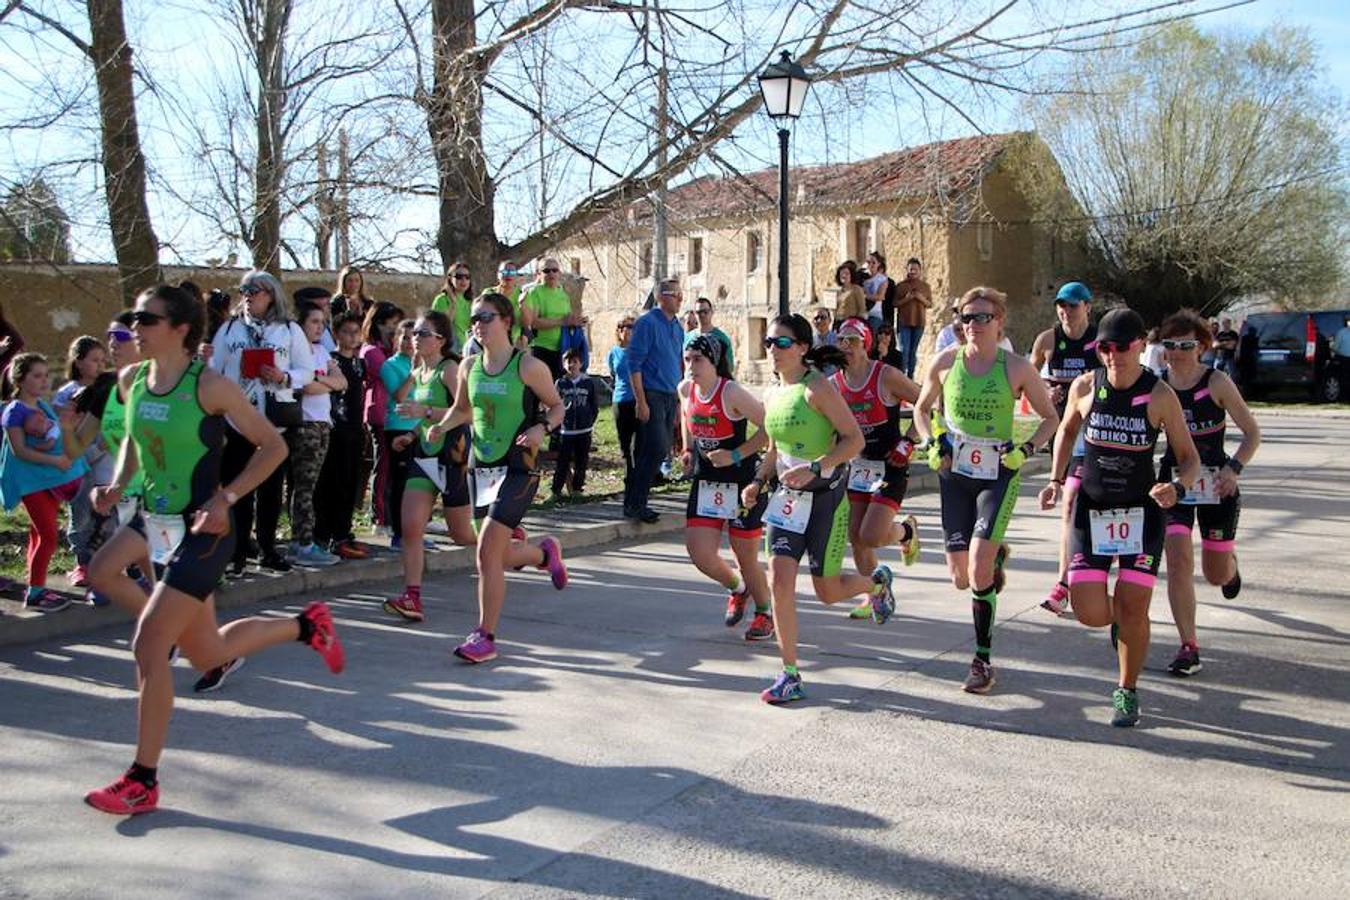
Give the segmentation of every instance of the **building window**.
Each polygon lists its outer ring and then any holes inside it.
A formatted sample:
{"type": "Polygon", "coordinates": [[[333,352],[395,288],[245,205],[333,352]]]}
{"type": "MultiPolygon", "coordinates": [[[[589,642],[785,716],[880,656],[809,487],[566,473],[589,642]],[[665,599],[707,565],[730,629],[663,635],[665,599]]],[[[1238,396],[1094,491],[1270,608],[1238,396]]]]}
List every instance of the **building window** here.
{"type": "Polygon", "coordinates": [[[641,242],[639,246],[638,274],[638,278],[647,278],[651,277],[653,270],[653,245],[649,242],[641,242]]]}
{"type": "Polygon", "coordinates": [[[994,227],[993,222],[981,222],[977,225],[976,238],[980,261],[991,261],[993,253],[994,227]]]}
{"type": "Polygon", "coordinates": [[[578,257],[569,257],[569,267],[572,274],[577,275],[581,275],[581,259],[578,257]]]}
{"type": "Polygon", "coordinates": [[[761,360],[766,359],[766,350],[763,342],[767,332],[767,319],[763,317],[750,317],[748,321],[748,328],[750,359],[755,360],[761,360]]]}
{"type": "Polygon", "coordinates": [[[763,265],[763,246],[761,233],[757,231],[749,231],[746,237],[746,270],[748,274],[760,271],[763,265]]]}
{"type": "Polygon", "coordinates": [[[853,221],[851,257],[856,261],[860,262],[865,259],[871,251],[872,243],[872,219],[857,219],[853,221]]]}
{"type": "Polygon", "coordinates": [[[694,275],[702,273],[703,269],[703,239],[700,237],[690,238],[687,265],[689,274],[694,275]]]}

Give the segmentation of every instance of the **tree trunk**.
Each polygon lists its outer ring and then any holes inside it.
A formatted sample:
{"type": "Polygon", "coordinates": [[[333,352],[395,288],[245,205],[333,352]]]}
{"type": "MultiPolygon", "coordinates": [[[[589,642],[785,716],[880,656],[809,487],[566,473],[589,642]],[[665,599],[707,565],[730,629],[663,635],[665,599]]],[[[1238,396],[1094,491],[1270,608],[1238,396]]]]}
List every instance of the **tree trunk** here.
{"type": "Polygon", "coordinates": [[[254,267],[280,276],[281,191],[285,173],[283,122],[287,97],[284,61],[285,40],[292,9],[292,0],[261,0],[259,29],[256,35],[256,61],[259,80],[259,101],[257,113],[257,159],[255,175],[255,205],[250,244],[254,267]]]}
{"type": "Polygon", "coordinates": [[[111,234],[117,260],[123,304],[130,307],[140,291],[162,280],[158,253],[159,249],[147,206],[145,160],[140,145],[132,80],[132,50],[127,41],[121,0],[86,0],[91,32],[89,53],[95,72],[99,103],[103,168],[111,234]]]}
{"type": "Polygon", "coordinates": [[[437,166],[439,191],[438,248],[445,269],[459,259],[467,262],[477,285],[493,284],[500,248],[495,232],[494,191],[482,145],[482,84],[485,73],[478,58],[466,52],[475,44],[475,17],[473,0],[432,0],[434,82],[431,95],[422,98],[437,166]]]}

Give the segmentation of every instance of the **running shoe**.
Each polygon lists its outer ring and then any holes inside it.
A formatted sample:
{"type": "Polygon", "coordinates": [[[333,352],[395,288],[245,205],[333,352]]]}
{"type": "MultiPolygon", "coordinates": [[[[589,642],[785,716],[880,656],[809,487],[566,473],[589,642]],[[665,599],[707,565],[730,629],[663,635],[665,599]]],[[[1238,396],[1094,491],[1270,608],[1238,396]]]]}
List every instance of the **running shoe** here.
{"type": "Polygon", "coordinates": [[[46,613],[58,612],[66,609],[71,603],[70,597],[45,589],[27,595],[24,604],[24,608],[46,613]]]}
{"type": "Polygon", "coordinates": [[[140,782],[125,775],[106,787],[86,793],[84,800],[87,804],[97,809],[111,814],[124,815],[136,815],[154,811],[157,807],[159,796],[158,784],[148,788],[140,782]]]}
{"type": "Polygon", "coordinates": [[[384,602],[383,609],[390,614],[408,621],[417,622],[424,622],[424,615],[420,597],[410,597],[406,591],[398,597],[384,602]]]}
{"type": "Polygon", "coordinates": [[[792,675],[783,670],[770,687],[761,692],[760,696],[762,701],[773,705],[778,705],[806,698],[799,675],[792,675]]]}
{"type": "Polygon", "coordinates": [[[969,693],[986,694],[997,683],[992,664],[975,657],[971,662],[968,674],[963,684],[963,690],[969,693]]]}
{"type": "Polygon", "coordinates": [[[476,664],[486,662],[496,658],[497,652],[494,639],[487,634],[482,628],[478,627],[469,634],[466,640],[455,648],[453,654],[469,663],[476,664]]]}
{"type": "Polygon", "coordinates": [[[334,554],[341,559],[346,560],[359,560],[369,558],[369,552],[354,541],[343,541],[335,544],[333,548],[334,554]]]}
{"type": "Polygon", "coordinates": [[[544,562],[536,568],[548,571],[551,577],[552,583],[556,590],[562,590],[568,586],[568,574],[563,559],[561,546],[556,538],[550,536],[542,539],[539,546],[544,556],[544,562]]]}
{"type": "Polygon", "coordinates": [[[912,566],[919,558],[921,549],[917,519],[913,514],[908,514],[902,523],[909,527],[911,536],[909,541],[901,544],[903,562],[905,566],[912,566]]]}
{"type": "Polygon", "coordinates": [[[745,613],[750,596],[748,591],[737,591],[729,594],[724,620],[724,624],[728,627],[735,627],[742,619],[745,613]]]}
{"type": "Polygon", "coordinates": [[[745,641],[761,641],[773,638],[775,631],[774,620],[770,614],[757,611],[744,635],[745,641]]]}
{"type": "Polygon", "coordinates": [[[1044,609],[1058,616],[1063,616],[1070,610],[1070,592],[1068,586],[1062,582],[1057,582],[1040,605],[1044,609]]]}
{"type": "Polygon", "coordinates": [[[340,641],[337,636],[330,609],[325,603],[316,601],[309,604],[302,613],[303,617],[309,620],[313,626],[313,633],[308,642],[308,646],[317,651],[333,674],[340,674],[343,670],[345,662],[345,655],[340,641]]]}
{"type": "Polygon", "coordinates": [[[292,561],[298,565],[314,567],[325,567],[335,565],[340,562],[340,557],[324,550],[312,542],[307,545],[298,547],[291,557],[292,561]]]}
{"type": "Polygon", "coordinates": [[[1137,724],[1140,718],[1137,695],[1135,690],[1118,688],[1113,692],[1112,699],[1113,714],[1111,724],[1115,727],[1131,727],[1137,724]]]}
{"type": "Polygon", "coordinates": [[[1173,676],[1186,677],[1194,674],[1203,669],[1197,646],[1192,643],[1183,643],[1176,656],[1167,669],[1173,676]]]}
{"type": "Polygon", "coordinates": [[[69,578],[71,585],[75,587],[87,587],[89,584],[88,574],[85,565],[77,564],[71,572],[69,578]]]}
{"type": "Polygon", "coordinates": [[[213,692],[220,689],[228,676],[243,666],[245,662],[245,657],[238,657],[208,671],[194,684],[193,691],[199,693],[213,692]]]}
{"type": "Polygon", "coordinates": [[[274,550],[263,554],[259,560],[259,564],[260,568],[283,573],[291,571],[292,565],[280,554],[274,550]]]}
{"type": "Polygon", "coordinates": [[[857,620],[868,619],[872,617],[872,603],[870,598],[864,600],[849,611],[849,618],[857,620]]]}
{"type": "Polygon", "coordinates": [[[1221,593],[1225,599],[1235,599],[1239,595],[1242,585],[1242,579],[1239,571],[1235,569],[1235,573],[1232,579],[1221,587],[1221,593]]]}
{"type": "Polygon", "coordinates": [[[874,586],[870,597],[871,615],[873,622],[878,625],[884,625],[895,612],[896,603],[892,588],[893,574],[889,567],[884,565],[878,565],[871,575],[872,581],[874,586]]]}
{"type": "Polygon", "coordinates": [[[1011,554],[1011,547],[1005,542],[1001,542],[994,558],[994,587],[996,593],[1001,593],[1006,585],[1005,565],[1011,554]]]}

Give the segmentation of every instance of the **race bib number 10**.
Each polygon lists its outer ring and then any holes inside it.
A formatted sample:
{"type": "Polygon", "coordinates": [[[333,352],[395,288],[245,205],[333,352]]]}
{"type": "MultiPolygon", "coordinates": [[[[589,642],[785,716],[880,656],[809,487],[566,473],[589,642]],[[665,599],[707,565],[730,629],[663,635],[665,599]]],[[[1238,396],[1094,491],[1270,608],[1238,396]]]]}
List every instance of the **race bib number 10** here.
{"type": "Polygon", "coordinates": [[[1089,510],[1090,532],[1093,554],[1101,556],[1124,556],[1141,554],[1143,549],[1142,541],[1144,529],[1144,510],[1141,506],[1122,509],[1089,510]]]}

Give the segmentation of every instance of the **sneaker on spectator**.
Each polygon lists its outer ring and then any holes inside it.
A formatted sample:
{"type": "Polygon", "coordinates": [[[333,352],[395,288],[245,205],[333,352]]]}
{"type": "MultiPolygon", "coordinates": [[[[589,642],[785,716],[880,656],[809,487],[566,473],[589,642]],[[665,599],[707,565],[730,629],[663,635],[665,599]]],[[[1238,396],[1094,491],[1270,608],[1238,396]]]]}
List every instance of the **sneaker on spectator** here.
{"type": "Polygon", "coordinates": [[[292,555],[291,560],[298,565],[314,567],[323,567],[335,565],[340,561],[340,557],[324,550],[313,542],[296,550],[292,555]]]}
{"type": "Polygon", "coordinates": [[[75,587],[87,587],[89,584],[88,574],[85,566],[81,564],[77,564],[71,572],[69,576],[70,584],[75,587]]]}
{"type": "Polygon", "coordinates": [[[71,604],[70,597],[45,589],[27,595],[24,605],[26,609],[31,609],[46,613],[51,612],[57,612],[65,609],[71,604]]]}
{"type": "Polygon", "coordinates": [[[367,559],[370,552],[354,541],[344,541],[336,543],[333,547],[333,551],[340,559],[351,560],[367,559]]]}

